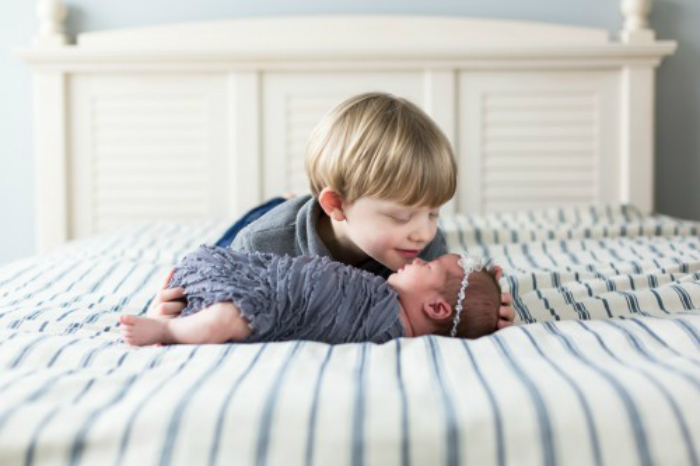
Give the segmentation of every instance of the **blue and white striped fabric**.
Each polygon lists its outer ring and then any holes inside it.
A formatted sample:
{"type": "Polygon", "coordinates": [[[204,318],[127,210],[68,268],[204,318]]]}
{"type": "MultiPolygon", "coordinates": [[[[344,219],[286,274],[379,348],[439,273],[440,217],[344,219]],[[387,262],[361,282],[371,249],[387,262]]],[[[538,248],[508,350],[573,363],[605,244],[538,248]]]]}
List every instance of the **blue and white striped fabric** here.
{"type": "Polygon", "coordinates": [[[245,345],[176,346],[133,349],[121,344],[116,326],[119,313],[143,313],[168,268],[196,245],[214,240],[226,226],[151,225],[77,242],[48,257],[20,261],[0,268],[0,465],[199,465],[242,464],[277,465],[578,465],[697,465],[700,457],[700,257],[699,224],[660,217],[644,217],[620,208],[546,211],[483,217],[456,217],[443,220],[452,247],[496,257],[508,274],[503,283],[514,292],[519,325],[478,340],[466,341],[435,337],[397,340],[384,345],[360,344],[336,346],[304,342],[245,345]]]}
{"type": "Polygon", "coordinates": [[[515,310],[525,323],[572,319],[586,320],[634,315],[659,317],[700,308],[697,298],[700,275],[700,223],[681,221],[664,216],[645,217],[630,207],[615,209],[609,208],[571,208],[475,217],[460,216],[444,220],[443,227],[448,233],[448,243],[455,249],[492,258],[503,267],[508,277],[504,285],[513,293],[515,310]]]}

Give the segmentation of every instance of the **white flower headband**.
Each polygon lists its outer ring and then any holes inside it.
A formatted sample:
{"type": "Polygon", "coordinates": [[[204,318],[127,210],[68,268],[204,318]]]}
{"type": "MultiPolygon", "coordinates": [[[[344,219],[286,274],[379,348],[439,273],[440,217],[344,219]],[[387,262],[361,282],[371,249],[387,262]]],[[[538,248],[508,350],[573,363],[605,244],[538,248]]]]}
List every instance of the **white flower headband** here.
{"type": "Polygon", "coordinates": [[[493,268],[493,264],[491,260],[486,260],[482,257],[471,256],[461,253],[458,263],[462,268],[464,273],[455,308],[455,313],[453,319],[453,325],[450,334],[451,338],[457,336],[457,330],[461,317],[461,313],[463,309],[463,302],[468,284],[469,275],[474,271],[480,271],[484,269],[489,271],[493,268]]]}

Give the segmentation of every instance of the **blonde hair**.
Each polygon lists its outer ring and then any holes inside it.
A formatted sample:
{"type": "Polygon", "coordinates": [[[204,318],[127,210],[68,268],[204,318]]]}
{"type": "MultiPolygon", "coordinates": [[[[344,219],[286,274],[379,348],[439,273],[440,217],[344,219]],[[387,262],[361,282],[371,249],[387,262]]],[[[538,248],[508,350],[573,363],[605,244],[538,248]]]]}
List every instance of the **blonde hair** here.
{"type": "Polygon", "coordinates": [[[457,167],[449,141],[427,114],[406,99],[383,93],[365,93],[346,100],[326,115],[313,131],[308,144],[305,168],[313,195],[317,196],[326,187],[332,188],[348,203],[365,196],[394,201],[406,205],[437,207],[451,199],[456,191],[457,167]]]}

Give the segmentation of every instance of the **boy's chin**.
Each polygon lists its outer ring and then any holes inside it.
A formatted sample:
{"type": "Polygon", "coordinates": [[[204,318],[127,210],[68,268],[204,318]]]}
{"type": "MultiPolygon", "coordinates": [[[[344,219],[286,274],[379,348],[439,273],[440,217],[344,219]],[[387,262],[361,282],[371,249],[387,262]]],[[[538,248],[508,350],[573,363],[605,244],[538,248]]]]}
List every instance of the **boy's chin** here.
{"type": "Polygon", "coordinates": [[[394,275],[400,270],[406,266],[411,264],[409,263],[411,262],[402,263],[404,262],[393,262],[388,264],[386,263],[381,264],[383,265],[392,271],[392,275],[394,275]]]}
{"type": "Polygon", "coordinates": [[[385,267],[389,269],[394,273],[398,271],[402,268],[409,265],[413,262],[414,258],[404,257],[398,253],[393,254],[387,254],[383,257],[373,257],[374,259],[385,267]]]}
{"type": "Polygon", "coordinates": [[[407,258],[402,258],[394,262],[391,267],[388,267],[392,270],[396,272],[410,265],[414,262],[414,258],[406,259],[407,258]]]}

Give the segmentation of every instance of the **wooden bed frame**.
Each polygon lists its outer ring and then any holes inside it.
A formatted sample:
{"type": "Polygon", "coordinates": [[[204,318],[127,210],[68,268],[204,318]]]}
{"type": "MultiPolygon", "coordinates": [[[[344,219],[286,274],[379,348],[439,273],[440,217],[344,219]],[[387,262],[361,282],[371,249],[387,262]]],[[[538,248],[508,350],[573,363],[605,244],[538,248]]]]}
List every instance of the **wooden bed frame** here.
{"type": "Polygon", "coordinates": [[[438,123],[455,147],[460,167],[459,192],[446,210],[489,212],[530,207],[592,203],[631,203],[648,212],[653,209],[653,158],[654,73],[662,58],[676,50],[675,41],[657,41],[647,23],[648,0],[622,0],[625,22],[619,41],[611,40],[605,30],[558,25],[448,17],[393,16],[298,17],[242,19],[79,34],[73,46],[62,31],[66,10],[60,0],[39,0],[40,29],[33,44],[17,54],[33,68],[37,250],[44,253],[69,240],[137,221],[229,219],[265,198],[284,191],[307,192],[303,166],[304,144],[313,126],[328,109],[350,95],[371,90],[387,91],[410,99],[425,109],[438,123]]]}

